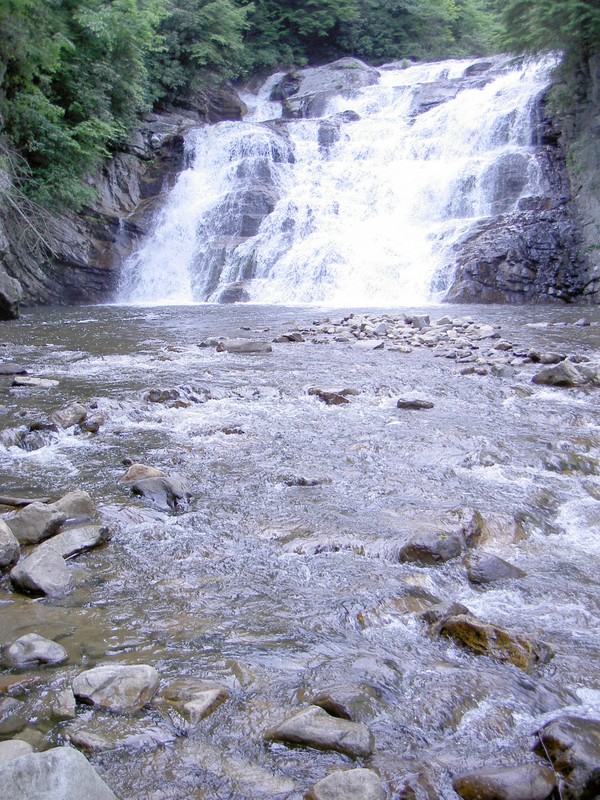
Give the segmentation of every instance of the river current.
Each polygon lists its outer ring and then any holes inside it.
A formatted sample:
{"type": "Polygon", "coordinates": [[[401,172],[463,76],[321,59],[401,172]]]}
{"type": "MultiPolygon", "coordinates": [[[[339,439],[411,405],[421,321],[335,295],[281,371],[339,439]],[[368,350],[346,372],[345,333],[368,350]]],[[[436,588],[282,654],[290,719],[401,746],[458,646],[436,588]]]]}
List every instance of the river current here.
{"type": "MultiPolygon", "coordinates": [[[[114,534],[110,543],[71,562],[76,589],[64,599],[31,599],[14,592],[6,575],[0,580],[0,644],[33,630],[61,642],[70,655],[66,666],[34,670],[18,696],[27,707],[26,739],[62,744],[75,724],[117,744],[113,750],[92,753],[92,762],[118,797],[150,800],[300,798],[318,778],[354,763],[344,755],[264,743],[264,730],[305,704],[315,692],[339,684],[368,687],[361,716],[375,734],[375,753],[367,763],[379,771],[395,798],[408,775],[424,772],[440,796],[454,799],[451,776],[467,768],[532,761],[533,732],[545,721],[566,712],[598,718],[600,714],[599,646],[600,436],[596,388],[547,388],[530,383],[535,366],[526,364],[510,377],[461,373],[460,366],[422,346],[407,352],[363,349],[350,342],[304,333],[305,342],[273,344],[273,353],[246,356],[198,346],[209,337],[242,336],[273,340],[285,331],[348,313],[307,307],[191,305],[153,308],[97,307],[28,311],[18,321],[0,324],[3,359],[22,362],[31,373],[60,381],[54,389],[14,389],[9,378],[0,378],[0,481],[3,493],[57,497],[76,488],[88,490],[114,534]],[[84,668],[106,663],[152,663],[165,682],[181,676],[204,677],[228,686],[232,696],[185,737],[150,707],[128,719],[80,708],[76,722],[56,723],[48,710],[49,698],[84,668]],[[412,531],[441,512],[467,508],[521,519],[523,536],[487,542],[487,549],[525,571],[526,577],[480,588],[469,581],[461,558],[431,568],[398,561],[398,550],[412,531]],[[550,644],[555,657],[531,675],[431,636],[417,614],[436,600],[460,601],[481,619],[550,644]],[[186,477],[194,495],[188,510],[174,514],[156,510],[118,484],[126,458],[186,477]],[[102,423],[96,435],[59,431],[30,453],[10,443],[5,432],[45,418],[74,400],[93,406],[102,423]],[[307,393],[310,386],[347,387],[357,391],[346,405],[328,406],[307,393]],[[205,401],[169,405],[148,400],[151,388],[174,389],[205,401]],[[408,412],[395,407],[399,396],[423,396],[435,404],[431,410],[408,412]]],[[[599,358],[600,314],[596,309],[433,306],[423,310],[434,319],[448,315],[501,326],[500,336],[523,347],[599,358]],[[573,326],[585,313],[592,325],[573,326]]]]}

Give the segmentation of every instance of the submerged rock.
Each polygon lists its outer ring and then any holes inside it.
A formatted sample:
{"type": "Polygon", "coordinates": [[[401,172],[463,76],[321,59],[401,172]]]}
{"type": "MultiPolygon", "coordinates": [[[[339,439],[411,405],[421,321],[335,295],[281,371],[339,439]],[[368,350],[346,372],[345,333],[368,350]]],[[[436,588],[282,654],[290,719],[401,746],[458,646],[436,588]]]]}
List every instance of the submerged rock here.
{"type": "Polygon", "coordinates": [[[268,730],[265,734],[266,741],[278,741],[286,743],[300,744],[320,749],[337,751],[352,757],[366,757],[374,750],[374,739],[373,735],[367,726],[361,723],[357,723],[334,717],[329,714],[321,708],[316,706],[309,706],[286,719],[278,725],[268,730]]]}
{"type": "Polygon", "coordinates": [[[36,633],[29,633],[19,638],[6,648],[3,654],[2,661],[3,665],[10,668],[26,669],[44,664],[51,665],[59,664],[67,660],[68,655],[65,649],[59,644],[36,633]]]}
{"type": "Polygon", "coordinates": [[[452,639],[458,644],[479,655],[486,655],[502,662],[508,662],[513,664],[526,672],[532,672],[535,667],[548,662],[553,656],[552,650],[544,643],[532,641],[499,627],[482,621],[472,616],[464,614],[448,618],[441,627],[440,633],[452,639]]]}
{"type": "Polygon", "coordinates": [[[384,800],[385,792],[380,778],[373,770],[361,768],[363,769],[342,770],[334,772],[316,783],[305,796],[307,800],[384,800]]]}
{"type": "Polygon", "coordinates": [[[77,676],[73,682],[73,692],[77,700],[92,706],[116,712],[126,713],[139,710],[154,697],[158,689],[160,678],[157,670],[148,665],[107,665],[97,667],[86,671],[77,676]]]}
{"type": "Polygon", "coordinates": [[[20,798],[30,800],[71,800],[76,797],[80,800],[118,800],[114,794],[83,755],[71,747],[57,747],[42,753],[33,753],[22,756],[0,766],[0,785],[7,798],[20,798]]]}
{"type": "Polygon", "coordinates": [[[229,697],[229,691],[226,687],[214,682],[200,679],[182,678],[168,685],[155,701],[158,706],[165,710],[175,725],[183,727],[188,731],[211,713],[229,697]]]}
{"type": "MultiPolygon", "coordinates": [[[[0,736],[10,736],[19,732],[26,726],[28,719],[27,708],[25,703],[17,699],[0,695],[0,736]]],[[[0,778],[0,786],[3,785],[0,778]]]]}
{"type": "Polygon", "coordinates": [[[453,779],[453,788],[463,800],[546,800],[554,791],[556,784],[553,770],[542,765],[534,764],[526,764],[510,767],[489,767],[462,774],[453,779]]]}
{"type": "Polygon", "coordinates": [[[564,800],[592,800],[600,794],[600,720],[588,719],[575,716],[565,716],[548,723],[537,732],[538,742],[535,749],[537,755],[550,761],[553,768],[560,776],[560,797],[564,800]]]}

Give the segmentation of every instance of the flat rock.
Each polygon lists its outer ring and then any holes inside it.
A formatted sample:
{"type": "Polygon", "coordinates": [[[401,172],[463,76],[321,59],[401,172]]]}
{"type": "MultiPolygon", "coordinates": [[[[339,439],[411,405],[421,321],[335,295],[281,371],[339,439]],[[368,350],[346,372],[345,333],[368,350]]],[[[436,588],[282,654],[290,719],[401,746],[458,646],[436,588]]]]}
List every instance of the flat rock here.
{"type": "Polygon", "coordinates": [[[18,541],[4,520],[0,520],[0,568],[12,565],[17,562],[20,555],[20,546],[18,541]]]}
{"type": "Polygon", "coordinates": [[[500,581],[522,578],[526,576],[526,573],[503,559],[490,553],[480,552],[472,552],[465,560],[465,564],[469,580],[474,583],[483,585],[500,581]]]}
{"type": "Polygon", "coordinates": [[[428,400],[413,398],[399,398],[396,405],[398,409],[411,410],[425,410],[434,408],[434,403],[428,400]]]}
{"type": "Polygon", "coordinates": [[[565,716],[548,723],[537,732],[538,742],[534,750],[538,756],[549,760],[553,768],[560,776],[559,794],[563,800],[592,800],[600,795],[600,720],[589,719],[573,716],[565,716]]]}
{"type": "Polygon", "coordinates": [[[360,340],[356,342],[355,346],[360,349],[369,350],[382,350],[385,346],[386,340],[380,339],[368,339],[364,340],[360,340]]]}
{"type": "Polygon", "coordinates": [[[16,376],[12,382],[12,387],[41,388],[53,388],[59,385],[59,381],[50,379],[26,376],[16,376]]]}
{"type": "Polygon", "coordinates": [[[167,713],[173,723],[183,728],[187,732],[204,718],[210,714],[229,697],[230,693],[226,687],[214,682],[200,679],[182,678],[170,684],[163,690],[155,702],[160,707],[167,713]]]}
{"type": "Polygon", "coordinates": [[[166,477],[166,473],[156,468],[139,463],[132,463],[125,473],[118,479],[119,483],[128,484],[132,484],[139,480],[156,477],[166,477]]]}
{"type": "Polygon", "coordinates": [[[22,544],[35,544],[55,534],[67,518],[65,514],[43,503],[33,502],[4,520],[18,541],[22,544]]]}
{"type": "Polygon", "coordinates": [[[555,789],[556,783],[553,770],[546,766],[535,764],[525,764],[511,767],[490,767],[473,771],[456,776],[453,781],[453,788],[463,800],[546,800],[555,789]]]}
{"type": "Polygon", "coordinates": [[[233,338],[231,339],[226,339],[217,346],[217,351],[222,352],[226,352],[240,354],[255,354],[272,353],[272,344],[265,340],[258,340],[243,338],[233,338]]]}
{"type": "Polygon", "coordinates": [[[66,521],[91,519],[95,517],[96,513],[96,508],[93,500],[88,492],[83,490],[76,490],[66,494],[57,501],[49,505],[50,508],[59,513],[64,514],[66,521]]]}
{"type": "Polygon", "coordinates": [[[375,772],[369,769],[360,768],[350,770],[336,771],[316,783],[310,790],[306,796],[306,800],[384,800],[385,792],[380,778],[375,772]]]}
{"type": "Polygon", "coordinates": [[[465,541],[463,535],[457,532],[423,532],[412,537],[406,545],[402,547],[399,556],[400,562],[412,562],[428,566],[439,564],[460,556],[465,546],[465,541]]]}
{"type": "Polygon", "coordinates": [[[26,742],[18,739],[13,739],[0,742],[0,766],[12,760],[33,752],[33,747],[26,742]]]}
{"type": "Polygon", "coordinates": [[[65,596],[71,587],[70,573],[64,559],[57,553],[51,549],[40,552],[36,551],[18,563],[10,572],[11,581],[16,588],[26,593],[41,594],[54,598],[65,596]]]}
{"type": "Polygon", "coordinates": [[[74,679],[72,687],[76,699],[92,706],[117,712],[126,713],[139,710],[154,697],[158,688],[160,678],[157,670],[148,665],[109,665],[97,667],[82,673],[74,679]]]}
{"type": "Polygon", "coordinates": [[[45,664],[52,665],[61,663],[67,660],[68,655],[65,649],[59,644],[36,633],[30,633],[20,637],[4,650],[2,661],[3,665],[9,668],[25,669],[45,664]]]}
{"type": "Polygon", "coordinates": [[[569,361],[564,361],[554,366],[549,366],[535,374],[532,379],[533,384],[562,387],[573,387],[581,385],[586,382],[585,376],[569,361]]]}
{"type": "Polygon", "coordinates": [[[115,795],[94,769],[83,754],[70,747],[61,747],[51,749],[43,753],[32,753],[10,761],[0,766],[0,784],[5,797],[32,800],[72,800],[76,797],[80,800],[117,800],[115,795]]]}
{"type": "Polygon", "coordinates": [[[553,656],[552,650],[544,643],[532,641],[499,627],[484,622],[471,615],[457,615],[446,620],[441,627],[440,633],[452,639],[458,644],[479,655],[487,655],[499,661],[511,663],[528,673],[533,671],[540,664],[547,663],[553,656]]]}
{"type": "Polygon", "coordinates": [[[27,374],[27,369],[20,365],[15,363],[8,362],[0,363],[0,376],[19,376],[27,374]]]}
{"type": "Polygon", "coordinates": [[[72,557],[99,546],[110,540],[112,533],[108,527],[94,524],[88,524],[68,528],[43,543],[37,548],[37,552],[42,553],[52,550],[57,553],[65,559],[72,557]]]}
{"type": "Polygon", "coordinates": [[[275,727],[268,730],[265,734],[266,741],[279,741],[287,743],[298,744],[325,750],[334,750],[352,757],[366,757],[374,750],[374,738],[369,728],[361,723],[357,723],[334,717],[329,714],[321,708],[316,706],[309,706],[294,714],[275,727]]]}

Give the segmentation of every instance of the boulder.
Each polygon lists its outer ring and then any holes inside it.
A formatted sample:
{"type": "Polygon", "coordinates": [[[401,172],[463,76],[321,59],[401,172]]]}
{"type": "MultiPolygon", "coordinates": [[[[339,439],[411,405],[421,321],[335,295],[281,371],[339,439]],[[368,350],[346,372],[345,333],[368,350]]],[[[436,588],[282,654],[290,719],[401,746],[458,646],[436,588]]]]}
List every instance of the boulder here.
{"type": "Polygon", "coordinates": [[[320,707],[332,716],[357,722],[362,721],[362,719],[377,716],[374,707],[377,698],[374,690],[367,686],[337,685],[319,692],[311,697],[310,704],[320,707]]]}
{"type": "Polygon", "coordinates": [[[22,544],[35,544],[55,534],[67,518],[65,514],[46,504],[35,502],[28,505],[5,520],[16,539],[22,544]]]}
{"type": "Polygon", "coordinates": [[[140,709],[153,698],[157,691],[160,680],[158,672],[152,667],[148,665],[106,665],[87,670],[76,677],[72,686],[74,695],[78,701],[99,708],[122,713],[134,712],[140,709]]]}
{"type": "Polygon", "coordinates": [[[554,791],[556,784],[553,770],[546,766],[535,764],[525,764],[511,767],[490,767],[472,771],[456,776],[453,781],[453,788],[463,800],[546,800],[554,791]]]}
{"type": "Polygon", "coordinates": [[[397,408],[407,410],[422,410],[434,408],[434,403],[428,400],[423,399],[399,398],[396,404],[397,408]]]}
{"type": "Polygon", "coordinates": [[[220,304],[228,304],[248,302],[251,299],[244,282],[238,282],[232,283],[222,289],[217,298],[217,302],[220,304]]]}
{"type": "Polygon", "coordinates": [[[0,268],[0,320],[8,320],[17,319],[19,315],[19,306],[22,294],[22,289],[20,283],[16,280],[8,275],[3,268],[0,268]]]}
{"type": "Polygon", "coordinates": [[[65,515],[67,521],[89,519],[93,518],[96,513],[95,505],[91,497],[88,492],[81,490],[76,490],[66,494],[57,501],[48,506],[55,511],[65,515]]]}
{"type": "Polygon", "coordinates": [[[549,366],[535,374],[532,379],[533,383],[540,385],[563,387],[573,387],[581,385],[587,382],[585,378],[573,363],[568,361],[564,361],[556,365],[549,366]]]}
{"type": "Polygon", "coordinates": [[[276,726],[268,730],[265,734],[266,741],[277,741],[294,744],[300,744],[320,749],[337,751],[354,758],[367,756],[374,750],[374,739],[373,735],[367,726],[361,723],[357,723],[334,717],[329,714],[321,708],[316,706],[310,706],[292,715],[276,726]]]}
{"type": "Polygon", "coordinates": [[[60,427],[64,429],[67,429],[83,423],[87,417],[88,411],[82,404],[74,402],[64,408],[57,411],[52,415],[52,421],[60,427]]]}
{"type": "Polygon", "coordinates": [[[70,747],[57,747],[42,753],[31,753],[12,760],[0,766],[0,783],[3,792],[7,798],[21,798],[29,800],[72,800],[76,798],[88,800],[117,800],[116,796],[99,776],[83,754],[70,747]]]}
{"type": "Polygon", "coordinates": [[[222,352],[226,352],[240,354],[263,354],[272,352],[272,347],[271,343],[265,340],[255,340],[247,338],[233,338],[226,339],[217,346],[217,351],[222,352]]]}
{"type": "Polygon", "coordinates": [[[384,800],[386,795],[380,778],[375,772],[369,769],[360,768],[350,770],[336,771],[316,783],[305,796],[307,800],[384,800]]]}
{"type": "Polygon", "coordinates": [[[522,578],[526,576],[526,573],[503,559],[490,553],[480,552],[475,552],[470,554],[465,560],[465,565],[467,569],[467,574],[470,581],[477,584],[487,584],[505,580],[522,578]]]}
{"type": "Polygon", "coordinates": [[[29,556],[17,563],[10,573],[11,581],[16,588],[26,593],[45,595],[52,598],[62,597],[67,594],[71,586],[70,574],[64,559],[55,550],[50,549],[42,552],[35,551],[29,556]]]}
{"type": "Polygon", "coordinates": [[[76,700],[71,688],[65,688],[57,693],[51,703],[51,713],[54,718],[62,721],[75,719],[77,715],[76,712],[76,700]]]}
{"type": "Polygon", "coordinates": [[[26,669],[44,664],[53,665],[62,663],[68,659],[68,655],[65,649],[59,644],[36,633],[29,633],[17,639],[3,651],[2,664],[9,668],[26,669]]]}
{"type": "Polygon", "coordinates": [[[138,480],[131,485],[131,489],[134,494],[141,496],[150,501],[153,505],[161,510],[167,511],[171,510],[175,511],[185,508],[191,499],[192,495],[188,483],[182,478],[176,475],[168,477],[155,477],[138,480]]]}
{"type": "Polygon", "coordinates": [[[564,716],[548,723],[537,732],[538,742],[535,748],[536,755],[549,760],[554,770],[560,775],[559,788],[560,797],[564,800],[592,800],[600,795],[600,720],[590,719],[574,716],[564,716]]]}
{"type": "Polygon", "coordinates": [[[204,718],[210,714],[229,697],[229,691],[226,687],[211,681],[189,678],[182,678],[168,685],[156,700],[156,704],[164,710],[176,726],[181,727],[187,732],[204,718]]]}
{"type": "Polygon", "coordinates": [[[119,483],[128,484],[132,484],[139,480],[155,477],[166,477],[166,473],[156,468],[139,463],[132,463],[125,473],[118,479],[119,483]]]}
{"type": "Polygon", "coordinates": [[[17,561],[20,555],[20,547],[18,541],[4,520],[0,520],[0,568],[12,565],[17,561]]]}
{"type": "Polygon", "coordinates": [[[327,405],[340,405],[347,404],[350,402],[344,392],[339,390],[330,390],[317,387],[312,387],[307,390],[309,395],[314,396],[327,405]]]}
{"type": "Polygon", "coordinates": [[[399,556],[400,562],[413,562],[422,565],[431,566],[445,562],[461,555],[465,546],[465,541],[463,535],[457,532],[423,532],[412,537],[406,545],[402,547],[399,556]]]}
{"type": "MultiPolygon", "coordinates": [[[[28,720],[27,708],[25,703],[17,699],[0,695],[0,737],[11,736],[23,730],[27,724],[28,720]]],[[[2,785],[0,778],[0,786],[2,785]]]]}
{"type": "Polygon", "coordinates": [[[0,766],[12,760],[33,752],[33,747],[26,742],[18,739],[13,739],[0,742],[0,766]]]}
{"type": "Polygon", "coordinates": [[[440,633],[452,639],[459,645],[466,648],[479,655],[486,655],[499,661],[511,663],[528,673],[532,672],[539,664],[547,663],[553,656],[552,650],[544,643],[532,641],[499,627],[482,621],[471,615],[462,614],[448,618],[441,627],[440,633]]]}
{"type": "Polygon", "coordinates": [[[42,553],[52,550],[63,558],[67,559],[99,546],[110,540],[112,533],[108,527],[90,524],[73,527],[69,527],[40,545],[35,552],[42,553]]]}

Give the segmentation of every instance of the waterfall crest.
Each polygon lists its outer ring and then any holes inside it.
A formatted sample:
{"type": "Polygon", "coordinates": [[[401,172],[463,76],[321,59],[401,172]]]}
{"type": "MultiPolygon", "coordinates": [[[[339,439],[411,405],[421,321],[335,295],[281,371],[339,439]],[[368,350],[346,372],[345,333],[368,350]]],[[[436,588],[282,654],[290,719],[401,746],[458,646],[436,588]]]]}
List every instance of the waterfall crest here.
{"type": "Polygon", "coordinates": [[[180,176],[144,245],[124,264],[119,302],[168,304],[218,301],[233,284],[240,289],[235,298],[274,304],[323,304],[335,306],[418,304],[441,298],[454,266],[453,248],[480,220],[516,209],[523,198],[545,194],[533,132],[536,100],[547,85],[556,57],[532,61],[493,59],[488,62],[457,60],[411,66],[394,64],[382,66],[377,84],[352,90],[351,96],[328,95],[321,117],[308,119],[281,119],[281,105],[268,99],[282,74],[271,77],[256,95],[244,97],[250,110],[244,122],[224,122],[196,130],[189,136],[190,166],[180,176]]]}

